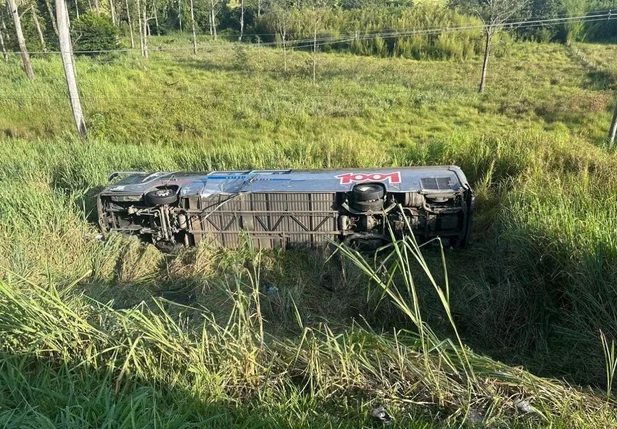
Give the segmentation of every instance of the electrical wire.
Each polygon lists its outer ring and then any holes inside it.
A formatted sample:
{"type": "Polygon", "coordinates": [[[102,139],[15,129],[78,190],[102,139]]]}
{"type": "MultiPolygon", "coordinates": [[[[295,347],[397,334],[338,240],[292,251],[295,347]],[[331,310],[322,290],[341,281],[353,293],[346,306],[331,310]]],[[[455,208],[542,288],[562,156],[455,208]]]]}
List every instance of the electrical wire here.
{"type": "MultiPolygon", "coordinates": [[[[356,40],[371,40],[377,38],[390,39],[388,38],[408,37],[420,35],[429,35],[454,32],[476,30],[485,30],[491,28],[500,28],[507,30],[530,28],[545,26],[549,23],[553,25],[555,24],[575,22],[592,22],[612,20],[617,19],[617,14],[605,14],[580,17],[560,18],[545,20],[511,22],[506,24],[494,25],[460,26],[462,27],[447,27],[436,29],[425,29],[409,31],[402,31],[396,32],[365,35],[359,35],[348,38],[327,38],[317,39],[317,46],[329,44],[350,42],[356,40]]],[[[291,47],[298,48],[314,46],[315,39],[306,39],[303,44],[298,45],[294,45],[293,42],[291,47]]]]}
{"type": "MultiPolygon", "coordinates": [[[[248,38],[258,36],[279,36],[279,33],[255,33],[245,32],[242,37],[248,38]]],[[[601,9],[585,12],[589,15],[604,13],[611,13],[614,8],[608,8],[606,9],[601,9]]],[[[526,18],[529,20],[542,20],[547,19],[566,18],[570,15],[557,15],[550,18],[540,17],[532,17],[526,18]]],[[[389,29],[382,29],[371,32],[365,32],[364,34],[380,33],[382,32],[389,31],[393,32],[400,31],[406,31],[410,30],[400,29],[391,28],[389,29]]],[[[239,37],[239,34],[228,35],[224,34],[220,34],[216,37],[220,38],[224,38],[232,40],[237,41],[239,37]]],[[[340,37],[347,36],[353,36],[358,32],[357,31],[350,32],[339,34],[340,37]]],[[[442,27],[430,27],[424,29],[438,29],[442,27]]],[[[505,25],[513,21],[509,20],[504,22],[505,25]]]]}
{"type": "MultiPolygon", "coordinates": [[[[392,31],[385,31],[361,34],[353,34],[353,37],[330,37],[299,39],[286,41],[290,48],[299,48],[349,42],[357,40],[370,40],[378,38],[388,39],[400,37],[409,37],[419,35],[426,35],[476,30],[484,30],[494,28],[500,28],[507,31],[517,29],[531,28],[548,25],[553,25],[574,22],[594,22],[617,19],[617,14],[613,14],[610,8],[606,14],[590,14],[573,17],[550,18],[540,19],[530,19],[522,21],[511,21],[500,24],[492,24],[446,27],[392,31]]],[[[277,42],[247,43],[230,43],[214,44],[198,46],[197,50],[202,50],[228,48],[240,46],[255,46],[259,47],[280,46],[281,42],[277,42]]],[[[99,50],[78,50],[72,52],[75,54],[103,54],[138,51],[138,48],[125,48],[121,49],[99,50]]],[[[167,48],[157,47],[148,51],[152,53],[159,52],[172,52],[193,51],[194,47],[185,47],[167,48]]],[[[60,54],[62,51],[34,51],[29,54],[46,55],[44,54],[60,54]]],[[[20,51],[6,51],[10,54],[20,54],[20,51]]]]}

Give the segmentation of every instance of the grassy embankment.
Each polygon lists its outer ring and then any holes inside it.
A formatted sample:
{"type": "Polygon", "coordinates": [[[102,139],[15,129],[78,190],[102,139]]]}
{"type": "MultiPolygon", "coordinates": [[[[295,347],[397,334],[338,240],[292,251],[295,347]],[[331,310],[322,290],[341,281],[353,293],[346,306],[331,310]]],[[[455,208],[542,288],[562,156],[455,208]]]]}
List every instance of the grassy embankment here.
{"type": "MultiPolygon", "coordinates": [[[[592,67],[571,50],[557,45],[499,45],[487,95],[475,94],[479,62],[429,62],[320,55],[318,85],[311,85],[307,55],[293,54],[289,73],[282,73],[280,55],[270,50],[228,51],[213,47],[196,58],[184,52],[154,54],[152,59],[79,60],[78,71],[92,139],[88,144],[74,142],[59,61],[35,58],[36,81],[26,82],[16,61],[1,65],[0,131],[5,135],[0,152],[0,262],[4,279],[0,291],[1,390],[0,421],[16,426],[22,420],[33,426],[171,426],[364,427],[368,410],[381,401],[391,408],[399,421],[438,426],[484,415],[492,422],[513,422],[521,426],[594,427],[615,425],[616,418],[599,393],[582,393],[557,382],[538,379],[521,369],[504,366],[459,346],[447,316],[450,311],[465,345],[511,364],[521,364],[536,373],[604,387],[606,380],[600,330],[610,339],[617,335],[616,279],[617,159],[603,141],[612,106],[613,75],[600,65],[592,67]],[[379,299],[381,288],[347,260],[345,271],[315,252],[266,253],[190,250],[173,259],[120,238],[98,243],[91,220],[92,197],[112,169],[183,169],[372,166],[459,163],[475,185],[479,202],[475,244],[471,249],[447,253],[450,299],[445,308],[428,277],[411,256],[415,288],[396,277],[405,297],[416,291],[424,323],[418,322],[415,308],[379,299]],[[512,401],[527,399],[540,411],[523,417],[512,401]],[[262,295],[264,283],[278,286],[277,294],[262,295]]],[[[439,285],[445,286],[439,255],[429,252],[426,260],[439,285]]],[[[607,48],[584,45],[587,57],[607,48]]]]}

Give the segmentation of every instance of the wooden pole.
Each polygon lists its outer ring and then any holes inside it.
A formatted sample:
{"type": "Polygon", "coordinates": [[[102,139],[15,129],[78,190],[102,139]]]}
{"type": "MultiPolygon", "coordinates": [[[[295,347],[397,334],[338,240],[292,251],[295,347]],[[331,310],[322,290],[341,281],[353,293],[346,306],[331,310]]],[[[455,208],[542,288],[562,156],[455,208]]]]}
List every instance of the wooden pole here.
{"type": "Polygon", "coordinates": [[[479,88],[479,92],[482,93],[485,91],[486,84],[487,72],[489,60],[491,45],[492,34],[490,29],[487,29],[486,34],[485,51],[483,65],[482,69],[481,80],[479,88]]]}
{"type": "Polygon", "coordinates": [[[617,104],[616,104],[614,112],[609,131],[609,143],[612,144],[614,143],[617,136],[617,104]]]}
{"type": "Polygon", "coordinates": [[[85,138],[87,134],[86,125],[84,120],[83,113],[79,96],[73,58],[72,45],[70,37],[68,17],[68,11],[64,0],[55,0],[57,23],[59,34],[59,41],[61,54],[64,70],[69,96],[72,111],[76,127],[81,138],[85,138]]]}

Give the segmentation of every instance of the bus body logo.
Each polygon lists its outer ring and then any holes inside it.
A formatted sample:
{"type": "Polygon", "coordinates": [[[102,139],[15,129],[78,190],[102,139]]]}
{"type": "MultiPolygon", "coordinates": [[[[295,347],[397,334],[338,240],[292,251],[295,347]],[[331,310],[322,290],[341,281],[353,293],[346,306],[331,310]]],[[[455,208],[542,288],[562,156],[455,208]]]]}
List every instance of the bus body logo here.
{"type": "Polygon", "coordinates": [[[347,173],[340,175],[336,176],[340,181],[340,185],[347,185],[353,183],[359,183],[368,181],[383,182],[387,181],[392,184],[401,183],[401,176],[400,172],[395,172],[391,173],[347,173]]]}

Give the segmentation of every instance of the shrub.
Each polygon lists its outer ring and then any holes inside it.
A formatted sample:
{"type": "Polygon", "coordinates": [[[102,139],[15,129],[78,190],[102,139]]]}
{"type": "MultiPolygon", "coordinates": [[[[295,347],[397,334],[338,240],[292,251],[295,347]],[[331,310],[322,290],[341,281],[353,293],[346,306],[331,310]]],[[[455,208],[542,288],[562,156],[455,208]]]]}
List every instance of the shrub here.
{"type": "Polygon", "coordinates": [[[92,55],[96,55],[102,53],[99,51],[108,51],[120,48],[119,38],[118,40],[119,30],[112,22],[109,17],[91,12],[80,15],[80,18],[74,21],[72,27],[72,35],[75,51],[82,51],[77,53],[92,55]]]}

